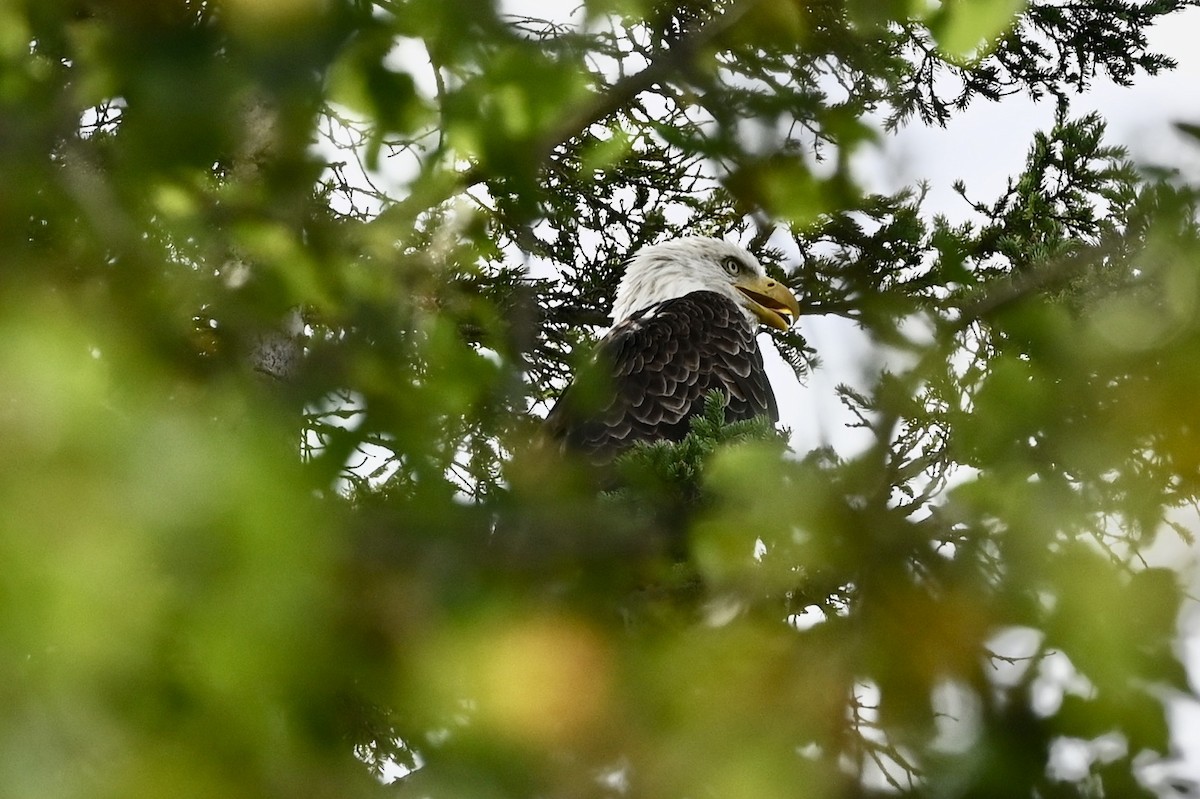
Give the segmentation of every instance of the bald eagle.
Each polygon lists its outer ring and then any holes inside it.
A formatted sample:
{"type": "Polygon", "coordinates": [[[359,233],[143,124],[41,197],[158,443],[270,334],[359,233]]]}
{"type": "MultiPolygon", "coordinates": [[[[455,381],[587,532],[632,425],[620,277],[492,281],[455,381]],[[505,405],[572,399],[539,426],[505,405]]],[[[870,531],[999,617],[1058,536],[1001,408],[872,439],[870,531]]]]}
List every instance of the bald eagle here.
{"type": "Polygon", "coordinates": [[[786,286],[768,277],[759,261],[742,247],[714,238],[687,237],[641,249],[630,259],[618,288],[612,314],[615,324],[599,343],[593,368],[600,374],[595,386],[582,387],[580,378],[570,384],[546,419],[547,434],[568,450],[579,452],[594,462],[602,464],[638,441],[681,440],[687,435],[691,418],[703,411],[706,395],[715,390],[724,396],[727,422],[766,416],[777,422],[778,408],[755,337],[759,323],[785,331],[799,314],[798,300],[786,286]]]}

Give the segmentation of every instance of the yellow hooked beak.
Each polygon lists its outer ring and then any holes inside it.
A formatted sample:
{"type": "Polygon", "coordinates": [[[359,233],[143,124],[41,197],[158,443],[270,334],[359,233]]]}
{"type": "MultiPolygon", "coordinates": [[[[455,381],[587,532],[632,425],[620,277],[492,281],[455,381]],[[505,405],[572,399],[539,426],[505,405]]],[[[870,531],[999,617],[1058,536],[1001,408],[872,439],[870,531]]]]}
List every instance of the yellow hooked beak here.
{"type": "Polygon", "coordinates": [[[762,323],[784,332],[795,321],[799,313],[799,307],[797,299],[787,287],[775,280],[767,277],[755,277],[738,280],[732,285],[750,301],[749,307],[762,323]]]}

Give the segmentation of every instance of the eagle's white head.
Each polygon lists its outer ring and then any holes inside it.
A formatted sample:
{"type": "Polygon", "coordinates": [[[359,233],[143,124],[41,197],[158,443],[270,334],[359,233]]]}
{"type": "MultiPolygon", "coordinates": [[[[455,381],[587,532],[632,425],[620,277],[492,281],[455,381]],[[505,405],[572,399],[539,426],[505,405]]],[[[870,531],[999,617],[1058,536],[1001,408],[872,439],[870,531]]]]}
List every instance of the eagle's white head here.
{"type": "Polygon", "coordinates": [[[733,300],[753,325],[756,320],[780,330],[786,330],[799,314],[797,299],[786,286],[768,277],[759,261],[742,247],[718,239],[702,237],[686,237],[643,248],[630,259],[618,288],[612,314],[615,325],[635,312],[654,304],[701,290],[716,292],[733,300]]]}

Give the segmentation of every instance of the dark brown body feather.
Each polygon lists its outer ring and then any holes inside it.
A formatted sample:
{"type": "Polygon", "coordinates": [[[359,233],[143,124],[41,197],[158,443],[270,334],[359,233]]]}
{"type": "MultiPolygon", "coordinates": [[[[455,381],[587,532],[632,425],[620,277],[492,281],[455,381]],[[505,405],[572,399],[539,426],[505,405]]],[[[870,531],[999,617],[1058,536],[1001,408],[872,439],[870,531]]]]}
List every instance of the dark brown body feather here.
{"type": "Polygon", "coordinates": [[[568,449],[584,453],[593,461],[604,462],[638,441],[680,440],[688,434],[690,417],[702,412],[706,394],[716,389],[725,396],[727,421],[742,420],[764,415],[777,422],[777,406],[755,338],[756,329],[732,300],[716,292],[698,291],[644,308],[617,325],[599,344],[594,367],[600,371],[594,392],[581,391],[578,382],[569,387],[547,417],[547,433],[568,449]]]}

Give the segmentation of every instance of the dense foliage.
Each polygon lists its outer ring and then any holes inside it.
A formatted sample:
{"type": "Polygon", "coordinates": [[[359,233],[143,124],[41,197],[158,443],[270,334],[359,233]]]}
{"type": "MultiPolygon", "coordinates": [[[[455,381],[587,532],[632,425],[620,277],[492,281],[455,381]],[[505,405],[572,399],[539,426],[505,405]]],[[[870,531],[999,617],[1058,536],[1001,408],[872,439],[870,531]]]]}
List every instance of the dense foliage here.
{"type": "MultiPolygon", "coordinates": [[[[1195,190],[1167,173],[1148,177],[1104,141],[1104,120],[1072,112],[1071,100],[1100,74],[1125,83],[1172,65],[1146,48],[1146,30],[1194,0],[916,3],[899,0],[589,0],[569,25],[509,16],[489,0],[0,0],[0,686],[0,793],[17,796],[860,796],[1150,796],[1168,790],[1152,766],[1170,755],[1167,703],[1194,693],[1176,651],[1186,580],[1165,555],[1191,543],[1200,480],[1200,263],[1195,190]],[[690,232],[742,241],[800,295],[806,314],[849,318],[894,356],[869,389],[841,391],[874,443],[861,452],[794,452],[765,424],[722,425],[714,403],[686,442],[636,450],[602,475],[537,443],[538,421],[603,327],[622,259],[641,245],[690,232]],[[856,149],[906,124],[942,124],[967,105],[1020,92],[1058,104],[1058,116],[999,198],[963,200],[965,223],[928,215],[918,188],[888,197],[863,191],[850,167],[856,149]]],[[[802,323],[774,343],[801,376],[820,363],[802,323]]]]}

